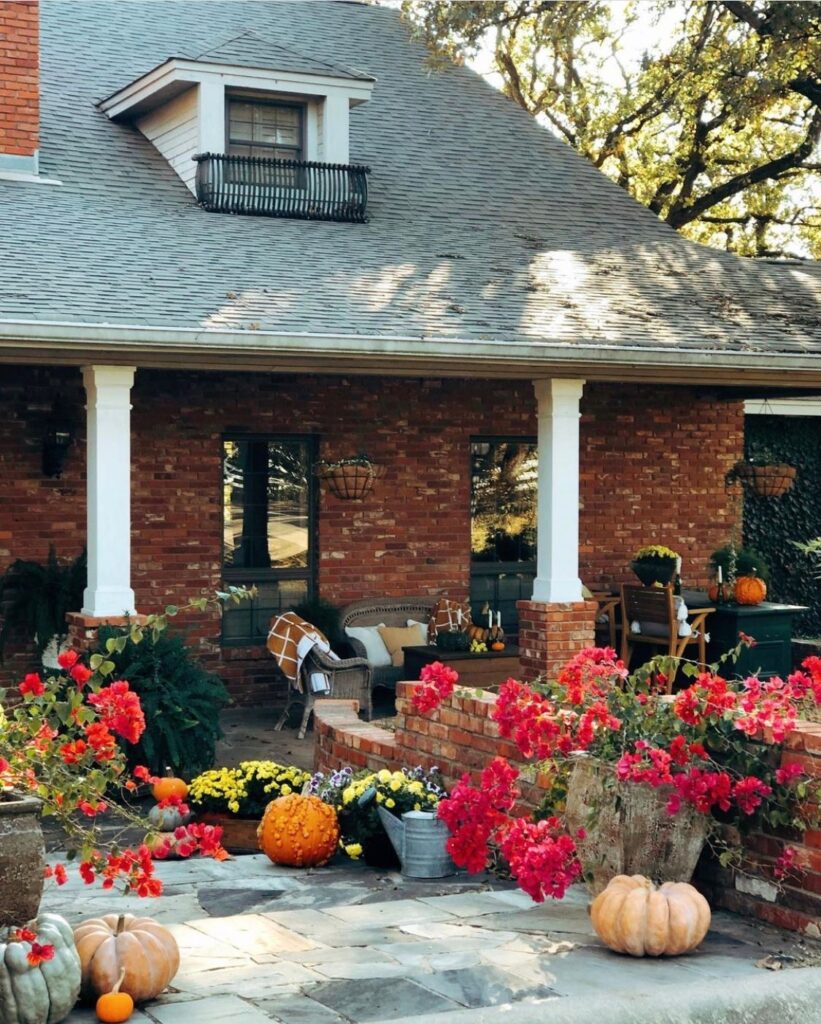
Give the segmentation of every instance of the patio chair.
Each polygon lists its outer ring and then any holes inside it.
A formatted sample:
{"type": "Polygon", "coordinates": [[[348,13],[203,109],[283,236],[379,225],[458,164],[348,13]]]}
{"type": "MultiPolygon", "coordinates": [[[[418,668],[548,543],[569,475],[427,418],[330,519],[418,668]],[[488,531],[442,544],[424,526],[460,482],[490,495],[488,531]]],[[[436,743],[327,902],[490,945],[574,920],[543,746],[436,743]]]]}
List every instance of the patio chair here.
{"type": "Polygon", "coordinates": [[[309,720],[317,699],[328,697],[339,699],[354,699],[358,701],[360,711],[369,721],[372,715],[371,685],[372,681],[372,670],[367,661],[359,657],[341,659],[314,646],[303,659],[301,670],[301,691],[289,682],[288,698],[282,713],[274,728],[278,731],[282,729],[289,718],[292,707],[296,704],[302,704],[304,709],[297,737],[302,740],[306,733],[309,720]],[[317,692],[313,689],[311,676],[315,673],[320,673],[326,678],[329,688],[326,692],[317,692]]]}
{"type": "MultiPolygon", "coordinates": [[[[703,671],[706,665],[706,648],[705,621],[714,608],[700,608],[687,620],[692,632],[686,636],[679,636],[679,620],[676,599],[671,585],[662,588],[623,584],[621,588],[622,628],[621,658],[628,667],[634,645],[645,645],[658,649],[653,653],[663,653],[676,657],[682,657],[690,645],[698,645],[698,667],[703,671]],[[633,632],[632,626],[636,621],[639,625],[639,632],[633,632]]],[[[668,693],[672,688],[673,679],[668,680],[668,693]]]]}

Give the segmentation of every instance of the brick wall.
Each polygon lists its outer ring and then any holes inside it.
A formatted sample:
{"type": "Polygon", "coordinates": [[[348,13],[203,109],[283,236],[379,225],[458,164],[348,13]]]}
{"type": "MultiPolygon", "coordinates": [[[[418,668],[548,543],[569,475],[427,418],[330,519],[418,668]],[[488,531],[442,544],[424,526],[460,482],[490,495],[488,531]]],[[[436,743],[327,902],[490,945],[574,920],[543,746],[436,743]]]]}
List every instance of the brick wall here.
{"type": "MultiPolygon", "coordinates": [[[[138,371],[133,394],[133,580],[139,611],[149,611],[219,585],[221,550],[221,435],[227,431],[318,435],[320,457],[333,458],[365,449],[389,470],[365,501],[343,502],[323,491],[319,503],[318,580],[320,595],[339,603],[376,595],[397,596],[445,591],[466,597],[469,583],[469,439],[475,435],[527,436],[535,433],[535,399],[529,382],[316,377],[138,371]]],[[[718,403],[711,393],[685,389],[590,384],[583,399],[581,493],[582,578],[595,587],[603,574],[614,581],[630,579],[629,558],[638,545],[651,539],[677,546],[684,556],[686,584],[704,582],[708,553],[728,539],[733,513],[723,487],[723,475],[742,452],[742,418],[740,403],[718,403]]],[[[0,384],[0,571],[15,557],[44,559],[51,541],[63,558],[78,554],[85,535],[84,399],[79,370],[4,366],[0,384]],[[43,421],[58,393],[75,412],[80,425],[61,480],[45,479],[40,470],[43,421]]],[[[269,656],[261,649],[223,651],[213,642],[207,647],[212,667],[228,678],[233,693],[242,701],[281,696],[282,682],[261,693],[259,687],[274,680],[269,656]]],[[[213,620],[188,620],[195,638],[214,640],[219,630],[213,620]]]]}
{"type": "Polygon", "coordinates": [[[36,0],[0,0],[0,155],[31,156],[38,150],[39,128],[39,100],[38,5],[36,0]]]}
{"type": "MultiPolygon", "coordinates": [[[[410,700],[415,683],[405,682],[398,685],[395,733],[358,719],[356,701],[324,700],[316,702],[314,769],[329,772],[346,765],[373,770],[416,766],[439,766],[449,787],[467,770],[476,782],[483,766],[494,756],[502,756],[522,766],[518,751],[512,742],[500,739],[497,726],[489,717],[496,699],[492,694],[459,689],[433,713],[424,715],[415,714],[410,700]]],[[[742,865],[724,869],[705,851],[697,871],[695,882],[715,908],[723,908],[753,916],[779,926],[821,939],[821,829],[798,833],[736,835],[732,838],[743,843],[742,865]],[[773,875],[775,862],[787,845],[796,850],[795,869],[778,885],[773,875]]],[[[787,737],[781,764],[800,763],[809,776],[821,778],[821,724],[804,723],[787,737]]],[[[538,805],[550,781],[528,766],[520,779],[522,802],[519,813],[526,813],[538,805]]]]}
{"type": "Polygon", "coordinates": [[[519,618],[519,647],[523,678],[529,680],[543,674],[552,676],[576,652],[593,644],[595,639],[595,620],[598,607],[597,602],[546,603],[521,600],[518,604],[519,618]]]}

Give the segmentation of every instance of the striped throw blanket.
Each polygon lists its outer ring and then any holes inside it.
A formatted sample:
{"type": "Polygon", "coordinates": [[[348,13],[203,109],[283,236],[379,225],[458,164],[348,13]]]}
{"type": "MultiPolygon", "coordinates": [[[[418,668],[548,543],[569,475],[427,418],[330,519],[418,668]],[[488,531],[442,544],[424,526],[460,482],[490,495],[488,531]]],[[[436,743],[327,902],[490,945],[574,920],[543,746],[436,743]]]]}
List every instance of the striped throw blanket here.
{"type": "MultiPolygon", "coordinates": [[[[321,631],[292,612],[288,612],[276,617],[272,620],[266,643],[267,648],[277,661],[280,668],[288,679],[291,686],[302,692],[301,670],[304,660],[314,647],[336,659],[327,639],[321,631]]],[[[312,689],[328,689],[329,687],[318,687],[312,679],[312,689]]]]}

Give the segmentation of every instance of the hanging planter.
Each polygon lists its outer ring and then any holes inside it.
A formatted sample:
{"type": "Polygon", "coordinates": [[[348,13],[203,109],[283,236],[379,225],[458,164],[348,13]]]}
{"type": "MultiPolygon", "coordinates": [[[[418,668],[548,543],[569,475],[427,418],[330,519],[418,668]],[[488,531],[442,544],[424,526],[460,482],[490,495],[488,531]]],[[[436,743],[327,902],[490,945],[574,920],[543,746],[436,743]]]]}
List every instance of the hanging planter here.
{"type": "Polygon", "coordinates": [[[318,477],[326,482],[331,493],[343,500],[358,500],[368,495],[372,489],[374,482],[384,474],[384,467],[374,464],[367,455],[361,454],[351,458],[329,462],[321,461],[315,465],[314,470],[318,477]]]}
{"type": "Polygon", "coordinates": [[[788,492],[792,487],[797,474],[796,467],[781,463],[774,463],[763,465],[753,465],[752,488],[759,496],[779,497],[788,492]]]}

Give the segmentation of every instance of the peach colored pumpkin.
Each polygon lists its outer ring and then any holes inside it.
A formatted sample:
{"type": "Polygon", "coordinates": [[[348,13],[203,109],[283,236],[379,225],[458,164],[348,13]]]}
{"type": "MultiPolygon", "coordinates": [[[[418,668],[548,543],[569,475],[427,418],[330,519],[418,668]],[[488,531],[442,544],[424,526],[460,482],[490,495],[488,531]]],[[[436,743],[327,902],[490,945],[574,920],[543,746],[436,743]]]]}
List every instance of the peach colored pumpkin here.
{"type": "Polygon", "coordinates": [[[709,929],[711,914],[708,902],[694,887],[686,883],[666,882],[657,889],[652,881],[641,875],[618,875],[611,880],[606,888],[594,899],[590,910],[593,927],[604,943],[615,951],[633,956],[675,956],[691,951],[699,945],[709,929]]]}
{"type": "Polygon", "coordinates": [[[111,914],[84,921],[74,931],[75,942],[81,963],[83,996],[90,998],[112,992],[119,979],[121,972],[125,972],[119,991],[126,993],[137,1003],[154,998],[165,989],[177,972],[180,961],[178,946],[170,932],[158,923],[148,918],[138,918],[130,914],[111,914]]]}
{"type": "Polygon", "coordinates": [[[743,576],[736,580],[734,593],[735,599],[739,604],[746,605],[757,605],[764,601],[767,595],[767,590],[766,583],[761,578],[753,576],[743,576]]]}
{"type": "Polygon", "coordinates": [[[268,804],[258,829],[259,846],[275,864],[299,867],[317,866],[326,863],[336,851],[340,833],[336,810],[312,794],[305,796],[293,793],[277,798],[268,804]]]}

